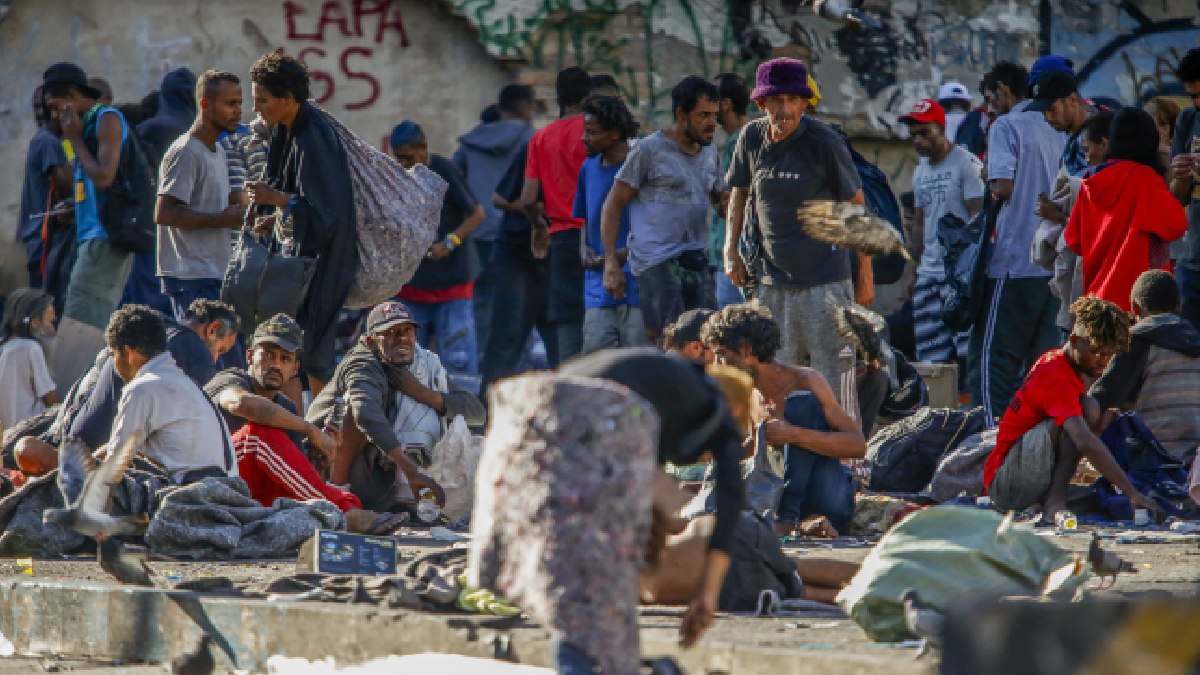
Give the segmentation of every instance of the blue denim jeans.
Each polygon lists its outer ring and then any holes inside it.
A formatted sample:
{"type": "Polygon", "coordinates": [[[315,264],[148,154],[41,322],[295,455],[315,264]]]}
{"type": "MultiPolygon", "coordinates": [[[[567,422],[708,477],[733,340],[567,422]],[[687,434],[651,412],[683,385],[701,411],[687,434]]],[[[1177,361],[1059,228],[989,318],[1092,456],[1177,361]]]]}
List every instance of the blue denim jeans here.
{"type": "MultiPolygon", "coordinates": [[[[815,515],[825,515],[840,533],[846,533],[853,515],[855,490],[851,471],[836,458],[818,454],[804,448],[789,444],[785,446],[784,471],[785,484],[778,511],[779,521],[794,522],[815,515]]],[[[830,431],[822,406],[814,394],[806,391],[796,391],[788,396],[784,410],[784,420],[795,426],[815,431],[830,431]]]]}
{"type": "Polygon", "coordinates": [[[635,275],[638,282],[640,307],[647,333],[658,339],[665,327],[677,320],[680,315],[686,311],[698,308],[717,309],[716,288],[713,273],[710,269],[696,270],[685,269],[675,260],[669,260],[654,266],[650,267],[635,275]]]}
{"type": "Polygon", "coordinates": [[[420,345],[438,354],[452,381],[458,386],[470,391],[478,391],[479,362],[473,302],[471,297],[439,303],[423,303],[404,301],[420,325],[417,330],[417,338],[420,345]]]}
{"type": "Polygon", "coordinates": [[[555,659],[555,670],[558,675],[593,675],[598,672],[595,663],[584,651],[572,643],[561,640],[556,640],[553,646],[555,659]]]}
{"type": "MultiPolygon", "coordinates": [[[[160,277],[161,293],[169,299],[172,314],[177,322],[184,323],[187,317],[187,311],[191,303],[197,299],[219,300],[222,280],[216,279],[180,279],[169,277],[160,277]]],[[[218,371],[230,368],[246,368],[246,346],[241,336],[252,334],[257,326],[240,326],[239,336],[233,347],[217,360],[218,371]]]]}
{"type": "Polygon", "coordinates": [[[716,286],[715,291],[717,304],[720,309],[732,304],[740,304],[746,302],[746,299],[739,288],[734,285],[723,271],[718,270],[714,273],[716,286]]]}

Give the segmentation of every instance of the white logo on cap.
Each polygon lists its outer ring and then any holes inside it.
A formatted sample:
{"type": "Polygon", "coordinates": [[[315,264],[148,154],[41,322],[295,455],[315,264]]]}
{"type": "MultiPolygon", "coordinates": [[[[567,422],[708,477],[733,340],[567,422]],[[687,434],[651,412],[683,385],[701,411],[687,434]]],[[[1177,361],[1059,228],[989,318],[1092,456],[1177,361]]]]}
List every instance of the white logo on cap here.
{"type": "Polygon", "coordinates": [[[923,114],[929,111],[931,107],[930,101],[923,99],[916,104],[913,109],[913,113],[918,114],[923,114]]]}

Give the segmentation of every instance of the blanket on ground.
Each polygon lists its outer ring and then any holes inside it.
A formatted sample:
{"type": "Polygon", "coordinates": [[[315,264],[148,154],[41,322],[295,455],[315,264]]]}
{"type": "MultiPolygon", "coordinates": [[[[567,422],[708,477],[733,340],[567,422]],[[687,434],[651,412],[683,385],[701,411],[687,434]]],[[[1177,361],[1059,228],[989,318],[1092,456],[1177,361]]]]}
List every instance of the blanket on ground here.
{"type": "MultiPolygon", "coordinates": [[[[211,477],[186,485],[174,485],[152,465],[128,470],[121,483],[114,488],[112,512],[116,515],[147,513],[151,519],[144,543],[156,554],[182,558],[218,560],[293,557],[303,541],[317,529],[342,529],[346,521],[337,506],[323,500],[300,502],[282,498],[269,508],[254,502],[244,481],[236,477],[211,477]]],[[[55,471],[32,480],[0,502],[0,555],[31,555],[53,558],[85,549],[91,542],[74,531],[41,521],[45,509],[65,506],[55,471]]]]}

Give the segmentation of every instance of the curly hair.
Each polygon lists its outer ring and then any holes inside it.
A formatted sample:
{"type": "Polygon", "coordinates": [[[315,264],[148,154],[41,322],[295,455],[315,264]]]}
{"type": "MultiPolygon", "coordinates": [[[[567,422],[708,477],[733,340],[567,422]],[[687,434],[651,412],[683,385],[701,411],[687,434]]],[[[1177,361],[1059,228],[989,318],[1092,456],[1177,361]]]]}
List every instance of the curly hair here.
{"type": "Polygon", "coordinates": [[[710,318],[701,330],[701,339],[706,345],[740,351],[743,346],[749,347],[752,355],[761,362],[771,362],[781,345],[781,331],[769,309],[759,303],[745,303],[726,306],[710,318]]]}
{"type": "Polygon", "coordinates": [[[207,325],[217,321],[221,322],[218,333],[222,338],[238,331],[240,324],[240,318],[235,308],[227,303],[207,298],[197,298],[191,302],[186,311],[185,317],[188,322],[203,325],[207,325]]]}
{"type": "Polygon", "coordinates": [[[1129,348],[1130,338],[1129,332],[1132,322],[1131,316],[1112,303],[1093,296],[1089,295],[1078,298],[1070,307],[1070,312],[1075,318],[1074,334],[1087,338],[1091,346],[1096,349],[1114,349],[1118,352],[1124,352],[1129,348]]]}
{"type": "Polygon", "coordinates": [[[310,99],[310,80],[307,70],[297,59],[278,52],[272,52],[261,57],[251,66],[250,77],[252,82],[263,87],[273,96],[278,98],[291,97],[300,104],[310,99]]]}
{"type": "Polygon", "coordinates": [[[165,325],[159,313],[148,306],[139,304],[129,304],[121,307],[112,314],[105,333],[106,344],[110,349],[119,350],[128,346],[149,359],[167,350],[167,338],[165,325]]]}
{"type": "Polygon", "coordinates": [[[605,129],[618,132],[620,139],[624,141],[637,135],[638,125],[625,103],[618,97],[606,95],[591,95],[582,102],[581,107],[583,114],[592,116],[599,125],[605,129]]]}

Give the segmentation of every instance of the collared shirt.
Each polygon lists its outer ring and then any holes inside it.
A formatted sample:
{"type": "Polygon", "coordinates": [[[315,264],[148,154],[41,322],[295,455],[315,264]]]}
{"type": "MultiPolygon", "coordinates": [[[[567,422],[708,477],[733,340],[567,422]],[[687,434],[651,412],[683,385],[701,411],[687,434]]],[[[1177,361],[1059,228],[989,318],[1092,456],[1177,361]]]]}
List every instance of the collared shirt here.
{"type": "Polygon", "coordinates": [[[194,469],[217,467],[232,475],[237,475],[237,465],[226,461],[226,450],[229,434],[212,403],[200,388],[176,365],[169,352],[164,352],[148,360],[122,391],[109,447],[115,450],[134,434],[139,432],[143,437],[142,454],[162,464],[172,476],[194,469]]]}
{"type": "MultiPolygon", "coordinates": [[[[1071,176],[1076,177],[1081,176],[1089,167],[1085,150],[1082,143],[1082,137],[1086,124],[1069,136],[1064,147],[1061,159],[1063,165],[1071,176]]],[[[1089,107],[1089,118],[1096,114],[1096,108],[1089,107]]]]}

